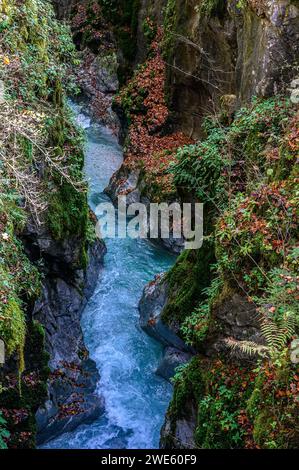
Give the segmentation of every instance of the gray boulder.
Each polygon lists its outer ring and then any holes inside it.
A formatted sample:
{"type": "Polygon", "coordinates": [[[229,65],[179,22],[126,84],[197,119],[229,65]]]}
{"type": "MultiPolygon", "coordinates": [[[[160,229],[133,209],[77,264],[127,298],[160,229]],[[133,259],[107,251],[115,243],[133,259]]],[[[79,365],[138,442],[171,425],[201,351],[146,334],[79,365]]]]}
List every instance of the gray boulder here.
{"type": "Polygon", "coordinates": [[[171,346],[181,351],[190,352],[190,347],[186,345],[182,339],[178,335],[178,330],[163,323],[162,316],[163,309],[167,302],[167,293],[168,289],[167,282],[165,282],[165,275],[158,275],[154,280],[146,286],[139,304],[140,320],[140,326],[147,334],[156,339],[162,344],[166,346],[171,346]]]}
{"type": "Polygon", "coordinates": [[[178,367],[188,363],[192,356],[190,353],[184,352],[172,347],[166,347],[163,358],[156,372],[156,373],[162,377],[166,380],[170,381],[174,376],[178,367]]]}

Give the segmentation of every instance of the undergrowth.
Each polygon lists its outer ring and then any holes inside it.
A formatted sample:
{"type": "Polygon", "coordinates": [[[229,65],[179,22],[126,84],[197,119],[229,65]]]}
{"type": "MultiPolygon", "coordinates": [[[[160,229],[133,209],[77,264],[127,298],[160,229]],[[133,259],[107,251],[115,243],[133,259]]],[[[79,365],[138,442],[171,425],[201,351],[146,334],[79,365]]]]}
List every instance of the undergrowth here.
{"type": "Polygon", "coordinates": [[[244,369],[237,360],[201,360],[200,356],[180,371],[175,378],[175,393],[168,413],[174,440],[177,420],[185,410],[195,406],[197,413],[194,438],[199,448],[289,448],[298,446],[297,405],[299,391],[297,362],[291,360],[299,332],[298,289],[298,168],[296,164],[299,149],[298,112],[285,97],[276,97],[264,100],[254,99],[252,104],[238,111],[232,124],[228,125],[224,116],[207,119],[204,124],[206,138],[196,144],[181,148],[169,168],[179,192],[194,194],[197,200],[204,203],[206,240],[213,240],[213,244],[205,242],[198,254],[184,252],[168,275],[170,297],[162,315],[168,324],[179,322],[180,333],[186,342],[202,353],[215,334],[221,336],[221,324],[216,320],[218,308],[237,292],[254,308],[264,343],[227,338],[223,340],[233,354],[238,351],[247,357],[248,367],[244,369]],[[199,263],[211,249],[215,260],[212,271],[209,263],[199,263]],[[189,267],[185,260],[194,258],[193,262],[189,267]],[[193,273],[198,273],[195,282],[193,291],[193,273]],[[203,286],[201,281],[207,279],[207,285],[203,286]],[[196,393],[200,386],[201,394],[196,393]]]}
{"type": "Polygon", "coordinates": [[[33,263],[29,258],[22,241],[27,226],[37,234],[43,231],[59,244],[70,238],[75,239],[78,247],[78,255],[74,257],[74,269],[87,266],[86,252],[88,240],[88,214],[86,188],[82,175],[83,159],[83,141],[65,101],[66,95],[77,91],[70,68],[78,63],[77,57],[68,26],[55,20],[52,3],[45,0],[1,1],[0,12],[0,138],[1,142],[0,161],[0,337],[5,343],[6,361],[12,374],[1,374],[0,407],[0,447],[9,443],[9,447],[33,447],[35,443],[35,411],[46,395],[47,364],[48,358],[45,354],[43,329],[32,321],[30,314],[36,298],[40,295],[45,262],[41,256],[33,263]],[[10,438],[5,430],[6,426],[10,432],[10,438]],[[33,357],[34,350],[38,357],[33,357]]]}

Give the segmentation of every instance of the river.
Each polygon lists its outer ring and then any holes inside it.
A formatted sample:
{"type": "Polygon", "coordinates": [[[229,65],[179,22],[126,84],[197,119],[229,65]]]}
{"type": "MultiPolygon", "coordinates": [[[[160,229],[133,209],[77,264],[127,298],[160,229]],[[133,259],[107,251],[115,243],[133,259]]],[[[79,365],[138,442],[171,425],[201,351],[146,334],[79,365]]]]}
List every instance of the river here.
{"type": "MultiPolygon", "coordinates": [[[[139,327],[138,303],[145,285],[157,274],[170,268],[176,260],[174,256],[148,241],[127,239],[107,239],[107,252],[94,294],[83,312],[82,325],[85,341],[91,357],[96,362],[101,377],[97,391],[105,398],[105,414],[91,424],[78,427],[74,432],[64,434],[46,444],[44,448],[126,449],[158,448],[160,431],[171,396],[172,386],[154,373],[163,354],[162,346],[145,334],[139,327]]],[[[85,172],[89,185],[89,205],[95,211],[99,203],[109,198],[102,193],[114,171],[120,167],[123,159],[123,153],[117,139],[109,129],[98,124],[92,124],[87,116],[83,114],[79,106],[72,104],[79,125],[85,129],[86,137],[85,160],[85,172]]]]}

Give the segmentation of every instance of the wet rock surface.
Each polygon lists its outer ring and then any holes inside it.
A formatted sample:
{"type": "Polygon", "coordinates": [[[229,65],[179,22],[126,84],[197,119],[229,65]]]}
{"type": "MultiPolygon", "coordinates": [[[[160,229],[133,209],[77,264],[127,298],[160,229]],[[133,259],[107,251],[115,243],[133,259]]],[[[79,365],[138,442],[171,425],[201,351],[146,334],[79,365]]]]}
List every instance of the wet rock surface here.
{"type": "Polygon", "coordinates": [[[196,408],[193,401],[188,401],[185,405],[185,410],[184,416],[177,420],[173,421],[169,413],[167,413],[164,424],[161,430],[160,449],[192,449],[196,448],[194,437],[194,433],[196,428],[197,421],[197,417],[196,408]]]}
{"type": "Polygon", "coordinates": [[[128,206],[129,204],[141,202],[141,192],[139,184],[140,171],[131,171],[124,165],[122,165],[119,170],[116,171],[111,178],[107,188],[105,188],[105,193],[110,197],[114,204],[117,204],[119,196],[126,196],[126,205],[128,206]]]}
{"type": "Polygon", "coordinates": [[[171,328],[162,322],[162,315],[163,309],[167,302],[167,289],[168,291],[167,283],[164,275],[158,275],[151,283],[146,286],[139,304],[140,320],[141,328],[148,334],[166,346],[171,346],[181,351],[188,352],[191,350],[177,334],[179,330],[174,327],[171,328]]]}
{"type": "Polygon", "coordinates": [[[53,239],[45,226],[37,228],[29,223],[24,231],[23,239],[28,256],[35,261],[43,260],[44,277],[41,297],[35,303],[32,314],[33,318],[42,324],[45,330],[45,347],[50,356],[51,379],[48,384],[48,400],[37,412],[37,440],[39,444],[54,437],[63,431],[71,430],[82,423],[96,418],[103,409],[102,399],[96,394],[96,386],[99,379],[99,375],[94,362],[88,358],[88,353],[84,344],[80,321],[82,312],[95,287],[101,268],[106,249],[102,241],[96,240],[88,249],[88,264],[86,269],[77,269],[82,247],[78,239],[66,239],[62,243],[53,239]]]}
{"type": "Polygon", "coordinates": [[[166,380],[170,381],[174,376],[178,367],[183,365],[189,362],[192,357],[192,354],[188,353],[172,347],[167,347],[164,352],[164,356],[156,372],[156,373],[162,377],[166,380]]]}
{"type": "Polygon", "coordinates": [[[244,297],[234,292],[230,295],[214,308],[213,317],[219,326],[219,332],[206,344],[206,355],[211,357],[223,354],[228,355],[231,359],[240,360],[247,363],[250,358],[238,348],[232,349],[227,342],[232,339],[236,342],[249,341],[259,345],[264,346],[265,342],[261,333],[261,329],[260,318],[256,310],[255,305],[251,303],[244,297]]]}
{"type": "Polygon", "coordinates": [[[155,339],[165,346],[163,358],[157,369],[156,373],[166,380],[171,381],[175,374],[178,367],[188,363],[193,356],[194,352],[178,335],[179,327],[176,328],[176,325],[169,326],[164,323],[162,319],[162,313],[164,308],[167,303],[167,295],[168,287],[164,274],[156,276],[155,280],[146,286],[139,304],[140,322],[140,326],[147,334],[155,339]]]}
{"type": "MultiPolygon", "coordinates": [[[[126,207],[132,204],[141,203],[146,207],[148,218],[148,231],[147,235],[150,240],[150,208],[151,202],[148,197],[143,196],[145,186],[139,170],[129,170],[126,165],[122,165],[118,171],[114,173],[105,191],[105,192],[111,199],[115,205],[117,205],[119,197],[125,197],[126,207]]],[[[183,237],[177,238],[173,237],[173,231],[171,217],[170,218],[169,228],[170,230],[170,236],[167,238],[160,237],[161,231],[159,224],[157,228],[158,238],[151,240],[161,245],[169,251],[175,254],[180,254],[183,250],[185,245],[185,241],[183,237]]]]}
{"type": "Polygon", "coordinates": [[[82,361],[80,365],[76,365],[72,363],[61,362],[60,367],[53,372],[49,381],[49,385],[48,389],[49,397],[44,406],[39,408],[36,415],[37,431],[37,444],[40,445],[45,443],[63,433],[72,431],[77,428],[80,424],[90,424],[104,412],[104,401],[102,397],[96,393],[97,384],[100,378],[94,362],[90,358],[82,361]]]}

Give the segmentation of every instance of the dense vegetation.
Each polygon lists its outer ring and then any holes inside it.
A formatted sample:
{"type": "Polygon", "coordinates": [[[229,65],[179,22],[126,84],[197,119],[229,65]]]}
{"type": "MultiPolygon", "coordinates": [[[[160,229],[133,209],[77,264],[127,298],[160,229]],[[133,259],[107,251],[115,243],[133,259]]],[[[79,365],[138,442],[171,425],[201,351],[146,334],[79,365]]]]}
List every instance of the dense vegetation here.
{"type": "Polygon", "coordinates": [[[205,350],[205,344],[217,331],[221,333],[221,324],[217,318],[217,310],[237,293],[256,309],[264,341],[260,343],[227,339],[227,347],[252,359],[253,365],[242,366],[247,359],[232,362],[223,356],[216,360],[193,361],[175,377],[175,394],[169,413],[177,418],[185,409],[178,407],[178,400],[195,400],[198,408],[196,439],[197,446],[206,448],[247,447],[285,448],[297,446],[298,440],[298,366],[290,360],[293,339],[297,337],[299,328],[298,293],[298,169],[296,162],[298,151],[298,112],[284,97],[265,100],[254,100],[251,106],[240,110],[229,127],[218,119],[206,121],[207,138],[199,143],[179,150],[176,163],[171,168],[177,185],[197,194],[198,198],[206,203],[207,231],[203,249],[195,256],[183,254],[168,276],[172,294],[163,314],[166,322],[172,322],[174,313],[180,320],[182,337],[200,351],[205,350]],[[210,251],[215,260],[212,267],[200,259],[210,251]],[[211,286],[201,290],[203,280],[212,279],[211,286]],[[193,285],[200,289],[192,290],[193,285]]]}
{"type": "Polygon", "coordinates": [[[77,62],[75,50],[68,28],[56,20],[50,2],[38,0],[0,2],[0,72],[1,96],[0,113],[1,117],[0,192],[0,337],[4,340],[6,348],[6,360],[11,362],[10,368],[2,373],[0,389],[0,447],[6,446],[7,433],[3,428],[6,422],[11,431],[10,446],[34,446],[34,413],[46,395],[45,382],[47,375],[47,356],[44,352],[44,334],[42,328],[31,319],[30,312],[34,301],[40,294],[43,275],[43,259],[36,259],[34,265],[27,255],[21,240],[23,231],[29,225],[35,234],[46,230],[54,240],[61,242],[67,238],[76,238],[81,247],[78,251],[77,267],[86,266],[86,258],[88,215],[85,186],[82,182],[82,167],[83,163],[82,138],[72,120],[72,116],[65,103],[66,93],[73,93],[75,89],[74,82],[68,72],[70,67],[77,62]],[[10,372],[17,369],[19,377],[10,372]]]}
{"type": "MultiPolygon", "coordinates": [[[[266,98],[255,98],[232,112],[221,106],[226,96],[213,103],[214,113],[203,120],[202,137],[198,142],[181,132],[169,107],[168,63],[174,54],[175,35],[184,34],[176,0],[165,1],[163,25],[156,24],[154,15],[149,14],[138,27],[139,0],[81,0],[76,3],[71,20],[76,47],[95,55],[108,54],[117,45],[121,89],[113,104],[124,119],[128,129],[125,145],[125,165],[129,171],[138,171],[143,194],[153,201],[191,200],[203,202],[205,209],[204,244],[201,250],[183,252],[166,276],[168,299],[162,313],[164,323],[175,328],[179,335],[197,353],[187,365],[178,369],[174,381],[174,395],[168,411],[171,431],[163,445],[170,448],[178,445],[175,435],[178,420],[195,415],[194,444],[200,448],[293,448],[299,445],[298,412],[299,375],[298,366],[298,335],[299,331],[298,286],[298,184],[299,122],[298,109],[285,93],[266,98]],[[228,312],[241,304],[252,321],[256,318],[257,340],[240,333],[228,335],[221,312],[228,312]],[[145,62],[136,68],[137,34],[142,34],[145,62]]],[[[0,9],[0,336],[5,342],[9,365],[0,376],[0,447],[33,447],[35,443],[35,411],[46,395],[47,366],[48,358],[44,350],[44,330],[31,316],[32,307],[41,292],[44,273],[44,260],[39,257],[33,260],[24,243],[24,231],[30,227],[36,235],[45,230],[57,244],[74,239],[79,246],[74,268],[86,268],[89,226],[86,190],[82,175],[83,158],[82,139],[65,102],[66,94],[76,93],[76,88],[70,67],[79,64],[69,28],[56,20],[50,2],[46,0],[2,0],[0,9]]],[[[194,8],[202,22],[208,22],[211,17],[224,18],[226,1],[203,0],[194,8]]],[[[248,2],[255,5],[259,2],[242,0],[236,4],[239,11],[246,9],[248,2]]]]}
{"type": "MultiPolygon", "coordinates": [[[[156,28],[149,17],[144,25],[146,37],[151,37],[152,43],[148,47],[149,58],[138,70],[116,100],[116,104],[124,110],[129,126],[125,164],[131,169],[141,169],[142,186],[151,200],[197,200],[205,204],[205,238],[202,250],[183,252],[175,265],[165,278],[168,286],[168,300],[161,316],[166,324],[179,330],[180,336],[201,354],[176,374],[174,397],[168,412],[172,437],[161,445],[169,447],[189,444],[176,442],[175,432],[178,418],[189,419],[196,408],[195,444],[201,448],[288,448],[298,446],[298,368],[293,354],[299,329],[298,294],[298,159],[299,141],[297,108],[287,97],[282,95],[266,99],[253,98],[251,103],[232,114],[220,106],[214,114],[205,118],[203,125],[203,138],[198,142],[193,142],[185,136],[174,131],[167,103],[167,71],[162,57],[168,58],[173,46],[173,31],[178,31],[176,2],[168,1],[165,11],[164,31],[156,28]],[[224,307],[237,297],[256,320],[261,335],[257,342],[243,338],[226,337],[218,313],[224,307]],[[216,337],[223,342],[221,353],[212,360],[203,356],[216,337]]],[[[200,2],[200,16],[222,15],[222,9],[218,2],[200,2]]],[[[245,3],[240,1],[239,8],[245,8],[245,3]]]]}
{"type": "Polygon", "coordinates": [[[119,54],[118,61],[118,74],[120,83],[124,84],[128,78],[132,74],[137,48],[138,11],[140,4],[140,0],[78,0],[73,6],[71,17],[71,23],[74,36],[74,40],[77,46],[82,49],[86,47],[94,53],[98,54],[100,51],[104,56],[110,53],[113,49],[115,41],[119,54]],[[112,36],[112,32],[114,36],[111,42],[112,36]]]}

